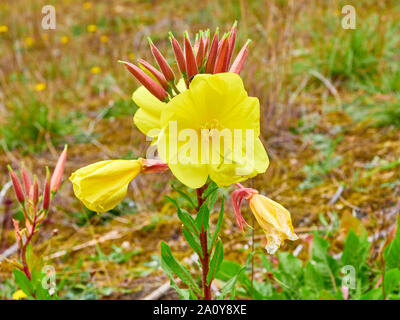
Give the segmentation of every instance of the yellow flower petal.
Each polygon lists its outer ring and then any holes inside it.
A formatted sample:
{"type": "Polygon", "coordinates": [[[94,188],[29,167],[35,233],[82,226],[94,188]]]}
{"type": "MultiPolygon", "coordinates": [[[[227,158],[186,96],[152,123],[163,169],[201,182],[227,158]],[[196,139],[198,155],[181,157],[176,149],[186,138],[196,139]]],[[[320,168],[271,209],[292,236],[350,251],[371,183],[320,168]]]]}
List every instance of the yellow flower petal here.
{"type": "Polygon", "coordinates": [[[140,172],[142,166],[140,160],[108,160],[98,162],[79,169],[71,175],[70,180],[73,184],[73,189],[77,198],[82,201],[87,208],[96,212],[105,212],[114,208],[126,196],[128,185],[140,172]]]}
{"type": "Polygon", "coordinates": [[[267,238],[267,244],[266,249],[268,253],[273,254],[278,249],[285,239],[293,240],[297,240],[298,238],[294,232],[289,211],[278,203],[260,194],[253,194],[249,201],[250,208],[256,218],[257,221],[264,231],[267,238]]]}
{"type": "MultiPolygon", "coordinates": [[[[193,178],[193,182],[188,181],[187,172],[194,172],[195,168],[207,169],[207,175],[220,186],[224,186],[243,181],[265,171],[269,163],[267,153],[258,137],[260,133],[260,108],[258,99],[247,95],[240,77],[233,73],[221,73],[216,75],[204,74],[197,75],[191,83],[189,90],[183,92],[175,97],[162,108],[160,122],[162,130],[157,143],[160,158],[176,169],[172,172],[185,173],[176,175],[180,181],[189,186],[197,185],[205,179],[193,178]],[[184,129],[190,129],[194,134],[192,142],[184,142],[180,137],[180,133],[190,131],[184,129]],[[189,149],[195,151],[191,156],[181,157],[189,149]],[[176,126],[176,134],[171,126],[176,126]],[[204,129],[210,130],[204,135],[204,129]],[[187,170],[190,166],[194,170],[187,170]],[[182,159],[188,159],[185,163],[182,159]],[[220,143],[216,143],[219,139],[220,143]]],[[[203,177],[203,170],[199,176],[203,177]]]]}

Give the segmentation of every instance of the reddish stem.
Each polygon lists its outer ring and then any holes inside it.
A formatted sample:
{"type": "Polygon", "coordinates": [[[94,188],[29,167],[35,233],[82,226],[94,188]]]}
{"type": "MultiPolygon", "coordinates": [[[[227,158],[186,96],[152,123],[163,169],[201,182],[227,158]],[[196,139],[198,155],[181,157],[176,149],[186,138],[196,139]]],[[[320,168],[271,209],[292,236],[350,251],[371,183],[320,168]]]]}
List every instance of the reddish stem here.
{"type": "MultiPolygon", "coordinates": [[[[210,300],[212,299],[211,292],[211,280],[209,284],[207,284],[207,276],[209,269],[209,260],[210,256],[208,252],[207,243],[207,232],[202,228],[200,235],[200,242],[203,255],[203,258],[200,258],[200,259],[202,266],[202,281],[204,296],[203,295],[203,300],[210,300]]],[[[197,189],[198,210],[200,210],[200,208],[203,204],[205,200],[202,196],[203,196],[203,193],[207,187],[207,185],[197,189]]]]}

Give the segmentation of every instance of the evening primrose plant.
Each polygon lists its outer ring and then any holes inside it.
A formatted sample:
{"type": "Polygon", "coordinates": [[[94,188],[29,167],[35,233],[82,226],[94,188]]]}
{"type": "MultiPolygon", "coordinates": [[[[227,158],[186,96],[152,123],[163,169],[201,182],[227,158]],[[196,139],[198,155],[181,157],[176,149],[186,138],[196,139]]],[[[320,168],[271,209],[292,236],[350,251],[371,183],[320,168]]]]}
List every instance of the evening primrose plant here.
{"type": "MultiPolygon", "coordinates": [[[[249,202],[250,208],[267,237],[266,251],[273,254],[286,239],[293,240],[298,239],[293,230],[290,214],[283,206],[262,195],[256,190],[244,187],[240,183],[265,172],[269,164],[268,155],[260,139],[260,105],[257,97],[249,97],[240,76],[248,51],[248,40],[233,60],[237,28],[236,22],[229,32],[220,37],[218,29],[211,39],[209,30],[197,33],[193,46],[186,31],[183,48],[170,32],[170,39],[180,76],[176,76],[171,66],[149,38],[150,48],[159,68],[142,59],[138,59],[138,65],[120,60],[142,85],[133,94],[132,98],[139,108],[134,116],[134,123],[141,132],[153,139],[152,143],[157,149],[158,159],[118,160],[101,161],[78,170],[70,176],[75,194],[89,209],[100,213],[113,209],[126,195],[129,182],[141,173],[157,173],[170,170],[176,178],[186,186],[196,190],[197,200],[194,214],[182,208],[174,200],[169,198],[177,208],[179,218],[183,225],[183,234],[198,258],[202,276],[195,277],[174,257],[168,244],[161,242],[162,267],[171,279],[171,283],[182,299],[213,299],[212,282],[223,261],[223,243],[219,236],[223,220],[224,198],[216,226],[211,230],[209,220],[210,212],[216,203],[218,188],[232,186],[238,189],[232,193],[232,201],[238,225],[243,230],[244,219],[239,210],[244,199],[249,202]],[[182,287],[178,287],[174,277],[181,279],[182,287]]],[[[223,300],[233,289],[235,279],[231,279],[216,297],[223,300]]]]}

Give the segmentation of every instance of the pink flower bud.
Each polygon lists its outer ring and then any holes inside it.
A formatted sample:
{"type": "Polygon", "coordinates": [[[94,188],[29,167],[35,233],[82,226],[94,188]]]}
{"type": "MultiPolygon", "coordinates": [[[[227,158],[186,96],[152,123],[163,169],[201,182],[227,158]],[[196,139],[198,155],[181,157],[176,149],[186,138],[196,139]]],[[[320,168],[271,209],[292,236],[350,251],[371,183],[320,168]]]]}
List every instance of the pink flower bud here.
{"type": "Polygon", "coordinates": [[[10,172],[10,176],[12,181],[14,190],[18,201],[22,204],[25,200],[25,198],[23,190],[18,178],[10,166],[8,166],[9,172],[10,172]]]}
{"type": "Polygon", "coordinates": [[[201,67],[203,63],[204,55],[204,43],[202,37],[202,35],[200,35],[199,44],[196,56],[196,61],[198,68],[202,68],[201,67]]]}
{"type": "Polygon", "coordinates": [[[215,64],[216,59],[218,50],[218,41],[219,43],[218,36],[218,30],[217,30],[213,38],[208,56],[206,65],[205,72],[206,73],[212,74],[214,70],[215,64]]]}
{"type": "Polygon", "coordinates": [[[128,62],[123,61],[119,61],[119,62],[124,64],[128,70],[129,71],[133,74],[140,83],[145,87],[156,97],[160,100],[164,102],[166,102],[168,98],[168,94],[167,93],[159,84],[146,74],[140,68],[135,65],[128,62]]]}
{"type": "Polygon", "coordinates": [[[229,72],[240,74],[241,71],[243,67],[246,57],[248,53],[248,46],[251,41],[250,39],[249,39],[239,52],[230,69],[229,72]]]}
{"type": "Polygon", "coordinates": [[[48,167],[46,167],[46,181],[45,188],[43,194],[43,209],[47,211],[49,209],[50,203],[50,196],[51,192],[50,185],[51,187],[50,175],[48,167]]]}
{"type": "Polygon", "coordinates": [[[25,191],[26,194],[29,194],[30,186],[31,184],[28,173],[25,168],[24,163],[22,163],[21,173],[25,191]]]}
{"type": "Polygon", "coordinates": [[[174,53],[179,69],[182,74],[182,75],[186,74],[186,63],[185,59],[184,54],[179,43],[174,37],[171,32],[170,34],[170,39],[174,53]]]}
{"type": "Polygon", "coordinates": [[[162,86],[166,91],[167,89],[168,91],[169,87],[168,83],[163,74],[154,67],[149,63],[146,61],[142,59],[138,59],[138,63],[148,70],[156,79],[162,86]]]}
{"type": "Polygon", "coordinates": [[[152,53],[158,64],[167,81],[170,82],[175,80],[175,77],[172,69],[164,57],[158,49],[152,42],[150,38],[148,38],[150,45],[152,53]]]}
{"type": "Polygon", "coordinates": [[[30,189],[29,193],[29,197],[33,204],[37,205],[39,198],[39,188],[38,184],[37,177],[38,176],[34,175],[34,182],[30,189]]]}
{"type": "Polygon", "coordinates": [[[185,32],[184,40],[185,50],[186,64],[186,68],[189,80],[191,80],[194,76],[198,74],[198,69],[195,56],[194,57],[193,49],[190,42],[189,37],[187,32],[185,32]]]}
{"type": "Polygon", "coordinates": [[[51,179],[51,191],[53,192],[57,192],[61,183],[67,156],[67,145],[65,145],[64,149],[60,156],[59,157],[51,179]]]}
{"type": "Polygon", "coordinates": [[[209,29],[205,32],[205,36],[203,41],[204,43],[204,54],[206,57],[208,50],[209,43],[210,37],[210,33],[209,29]]]}
{"type": "Polygon", "coordinates": [[[218,49],[217,57],[214,70],[213,72],[214,74],[224,72],[226,71],[225,65],[226,66],[227,55],[228,55],[229,44],[227,35],[224,35],[224,36],[222,40],[219,51],[218,49]]]}
{"type": "Polygon", "coordinates": [[[237,21],[235,21],[230,32],[229,38],[228,42],[229,42],[228,52],[225,69],[228,70],[230,64],[234,49],[235,45],[236,37],[237,28],[236,30],[237,25],[237,21]]]}

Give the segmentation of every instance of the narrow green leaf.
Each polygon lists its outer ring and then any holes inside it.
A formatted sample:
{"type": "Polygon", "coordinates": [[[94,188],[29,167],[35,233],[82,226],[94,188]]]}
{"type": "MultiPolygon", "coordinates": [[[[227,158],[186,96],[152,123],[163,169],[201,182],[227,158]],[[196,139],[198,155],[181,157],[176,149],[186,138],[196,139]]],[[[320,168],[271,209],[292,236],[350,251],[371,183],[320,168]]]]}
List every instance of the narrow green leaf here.
{"type": "Polygon", "coordinates": [[[172,185],[171,185],[174,191],[176,191],[178,193],[187,200],[191,208],[196,208],[196,205],[193,200],[189,195],[182,191],[177,188],[176,186],[172,185]]]}
{"type": "Polygon", "coordinates": [[[13,271],[15,279],[16,282],[24,293],[29,296],[32,296],[33,290],[33,289],[32,285],[30,281],[24,273],[18,269],[14,269],[13,271]]]}
{"type": "Polygon", "coordinates": [[[196,254],[202,258],[204,257],[203,254],[200,243],[198,238],[195,238],[191,232],[189,231],[187,227],[183,227],[183,234],[185,238],[189,244],[196,254]]]}
{"type": "Polygon", "coordinates": [[[209,210],[207,206],[207,205],[206,201],[200,208],[195,221],[196,221],[197,227],[201,230],[207,231],[209,227],[209,210]]]}
{"type": "Polygon", "coordinates": [[[209,247],[209,252],[211,252],[212,248],[213,248],[217,240],[222,226],[224,210],[224,196],[223,196],[221,204],[221,207],[217,222],[212,238],[211,243],[209,247]]]}
{"type": "Polygon", "coordinates": [[[199,229],[195,221],[191,215],[185,210],[182,210],[178,208],[178,216],[181,221],[185,227],[187,227],[190,232],[198,238],[200,234],[200,227],[199,229]]]}
{"type": "Polygon", "coordinates": [[[197,294],[200,294],[200,289],[196,283],[191,276],[190,272],[176,260],[171,251],[169,246],[165,242],[161,242],[161,249],[162,267],[167,274],[172,278],[174,273],[187,285],[193,287],[197,294]]]}
{"type": "Polygon", "coordinates": [[[210,284],[215,275],[218,271],[221,265],[223,258],[223,245],[221,240],[219,239],[216,245],[216,247],[212,258],[210,263],[209,270],[207,276],[207,284],[210,284]]]}
{"type": "Polygon", "coordinates": [[[385,268],[388,270],[395,268],[400,267],[400,216],[399,214],[397,221],[397,229],[395,238],[388,244],[384,251],[385,268]]]}

